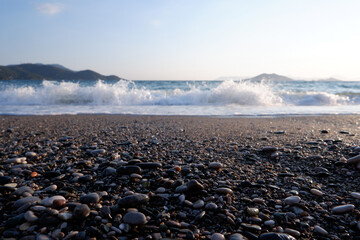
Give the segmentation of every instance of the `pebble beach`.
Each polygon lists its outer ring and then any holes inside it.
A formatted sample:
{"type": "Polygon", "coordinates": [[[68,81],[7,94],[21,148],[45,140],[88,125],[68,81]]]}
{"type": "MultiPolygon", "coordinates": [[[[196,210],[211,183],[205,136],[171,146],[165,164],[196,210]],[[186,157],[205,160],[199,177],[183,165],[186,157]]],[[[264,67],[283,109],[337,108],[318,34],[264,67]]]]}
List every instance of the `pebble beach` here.
{"type": "Polygon", "coordinates": [[[257,239],[264,240],[309,239],[360,239],[360,119],[358,115],[263,118],[231,118],[209,117],[101,115],[59,115],[55,116],[0,116],[0,236],[4,239],[34,240],[39,239],[197,239],[225,240],[257,239]]]}

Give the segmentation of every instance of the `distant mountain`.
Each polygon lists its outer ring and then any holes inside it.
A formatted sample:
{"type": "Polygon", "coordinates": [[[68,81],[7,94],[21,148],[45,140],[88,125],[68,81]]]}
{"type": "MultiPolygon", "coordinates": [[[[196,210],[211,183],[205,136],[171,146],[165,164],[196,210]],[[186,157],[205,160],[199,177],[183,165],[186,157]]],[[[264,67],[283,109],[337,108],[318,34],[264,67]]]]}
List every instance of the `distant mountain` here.
{"type": "Polygon", "coordinates": [[[294,80],[288,77],[276,74],[268,74],[264,73],[262,74],[261,74],[252,78],[246,79],[243,80],[250,81],[290,81],[294,80]]]}
{"type": "Polygon", "coordinates": [[[99,80],[97,79],[106,80],[118,80],[122,79],[115,75],[105,76],[91,70],[73,71],[61,65],[55,64],[19,64],[21,65],[16,65],[0,66],[0,80],[13,80],[17,79],[28,80],[99,80]]]}

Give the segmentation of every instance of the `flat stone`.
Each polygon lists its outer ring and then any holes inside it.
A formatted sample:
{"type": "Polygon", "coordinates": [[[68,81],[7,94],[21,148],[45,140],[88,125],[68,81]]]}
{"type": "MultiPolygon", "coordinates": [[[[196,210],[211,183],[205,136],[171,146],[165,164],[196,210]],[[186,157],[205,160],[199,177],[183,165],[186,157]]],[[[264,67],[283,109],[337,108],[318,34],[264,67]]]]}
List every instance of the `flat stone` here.
{"type": "Polygon", "coordinates": [[[27,186],[23,186],[19,188],[14,192],[13,191],[13,195],[17,195],[20,196],[24,194],[26,192],[32,194],[34,193],[34,190],[31,188],[27,186]]]}
{"type": "Polygon", "coordinates": [[[216,210],[218,208],[217,204],[213,203],[214,202],[209,202],[211,203],[207,203],[205,206],[205,209],[208,210],[216,210]]]}
{"type": "Polygon", "coordinates": [[[236,233],[234,234],[232,234],[229,238],[229,240],[245,240],[246,239],[242,234],[236,233]]]}
{"type": "Polygon", "coordinates": [[[26,157],[20,157],[18,158],[13,158],[5,160],[5,163],[11,163],[18,164],[22,164],[26,163],[26,157]]]}
{"type": "Polygon", "coordinates": [[[11,182],[12,180],[12,178],[8,176],[0,176],[0,185],[3,185],[11,182]]]}
{"type": "Polygon", "coordinates": [[[360,193],[358,192],[351,192],[351,194],[350,194],[353,198],[360,199],[360,193]]]}
{"type": "Polygon", "coordinates": [[[356,155],[358,156],[355,156],[351,158],[350,157],[347,161],[348,164],[356,164],[360,162],[360,155],[356,155]]]}
{"type": "Polygon", "coordinates": [[[269,233],[265,233],[260,235],[259,240],[297,240],[292,236],[287,234],[281,233],[277,233],[271,232],[269,233]]]}
{"type": "Polygon", "coordinates": [[[214,169],[219,169],[223,167],[223,164],[219,162],[212,162],[209,164],[209,168],[214,169]]]}
{"type": "Polygon", "coordinates": [[[317,225],[314,227],[314,232],[316,232],[323,235],[328,235],[328,232],[324,229],[321,227],[317,225]]]}
{"type": "Polygon", "coordinates": [[[44,191],[55,191],[57,189],[57,185],[53,184],[49,186],[44,189],[44,191]]]}
{"type": "Polygon", "coordinates": [[[25,155],[25,157],[30,158],[37,156],[37,153],[33,152],[26,152],[25,155]]]}
{"type": "Polygon", "coordinates": [[[124,166],[120,167],[116,170],[117,174],[124,175],[129,175],[133,173],[141,174],[142,170],[139,166],[131,165],[129,166],[124,166]]]}
{"type": "Polygon", "coordinates": [[[289,228],[285,228],[284,232],[289,234],[295,237],[298,237],[302,234],[300,232],[294,229],[289,228]]]}
{"type": "Polygon", "coordinates": [[[158,162],[143,162],[135,164],[140,167],[142,169],[154,169],[161,168],[162,166],[162,164],[158,162]]]}
{"type": "Polygon", "coordinates": [[[143,204],[147,203],[149,200],[149,199],[148,195],[142,194],[132,194],[134,195],[130,195],[123,198],[119,199],[117,203],[119,207],[123,208],[127,208],[136,207],[143,204]]]}
{"type": "Polygon", "coordinates": [[[94,203],[98,203],[100,200],[100,196],[96,193],[90,193],[86,195],[80,197],[80,202],[83,203],[87,204],[94,203]]]}
{"type": "Polygon", "coordinates": [[[223,234],[219,233],[214,233],[213,235],[212,233],[210,240],[225,240],[225,236],[223,234]]]}
{"type": "Polygon", "coordinates": [[[251,232],[259,232],[263,229],[258,225],[245,223],[241,223],[240,226],[246,230],[250,231],[251,232]]]}
{"type": "Polygon", "coordinates": [[[314,195],[318,196],[322,196],[323,194],[323,192],[319,191],[321,190],[315,189],[314,188],[309,191],[314,195]]]}
{"type": "Polygon", "coordinates": [[[259,209],[257,208],[248,208],[246,209],[248,214],[251,216],[255,216],[259,214],[259,209]]]}
{"type": "Polygon", "coordinates": [[[13,204],[15,208],[18,208],[24,205],[25,204],[32,204],[40,202],[40,198],[31,196],[23,198],[22,198],[14,202],[14,204],[13,204]]]}
{"type": "Polygon", "coordinates": [[[142,225],[146,223],[147,222],[146,217],[143,213],[137,212],[129,212],[125,214],[123,218],[123,221],[126,223],[134,225],[142,225]]]}
{"type": "Polygon", "coordinates": [[[222,194],[233,194],[233,191],[229,188],[224,188],[226,187],[222,188],[217,188],[216,191],[217,193],[222,194]]]}
{"type": "Polygon", "coordinates": [[[345,204],[347,205],[342,205],[334,207],[332,210],[333,213],[336,214],[341,214],[349,212],[353,210],[354,210],[355,206],[352,204],[345,204]]]}
{"type": "Polygon", "coordinates": [[[288,205],[292,205],[300,202],[301,198],[298,196],[289,196],[291,197],[286,197],[288,198],[284,199],[284,203],[288,205]]]}

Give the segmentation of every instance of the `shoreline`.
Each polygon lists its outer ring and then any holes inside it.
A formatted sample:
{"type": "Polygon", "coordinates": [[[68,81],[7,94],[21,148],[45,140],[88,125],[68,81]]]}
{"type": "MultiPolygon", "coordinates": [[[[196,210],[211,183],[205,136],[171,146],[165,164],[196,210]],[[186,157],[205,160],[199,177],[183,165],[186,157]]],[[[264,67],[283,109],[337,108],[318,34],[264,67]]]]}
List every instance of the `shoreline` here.
{"type": "Polygon", "coordinates": [[[102,115],[90,115],[0,116],[0,204],[5,207],[0,208],[0,233],[3,238],[36,239],[39,235],[43,239],[68,237],[106,239],[151,239],[170,238],[193,239],[230,239],[241,239],[239,234],[250,239],[356,239],[360,234],[360,198],[359,187],[360,171],[358,166],[346,161],[360,153],[360,119],[358,115],[342,115],[269,118],[227,118],[192,116],[102,115]]]}

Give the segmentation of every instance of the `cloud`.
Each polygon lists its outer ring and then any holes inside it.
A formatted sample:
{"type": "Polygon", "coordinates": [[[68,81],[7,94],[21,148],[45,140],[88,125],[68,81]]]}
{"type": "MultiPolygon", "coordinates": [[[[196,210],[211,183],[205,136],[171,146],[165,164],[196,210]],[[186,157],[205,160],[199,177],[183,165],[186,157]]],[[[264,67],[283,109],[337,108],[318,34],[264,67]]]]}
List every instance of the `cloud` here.
{"type": "Polygon", "coordinates": [[[60,13],[64,8],[64,6],[60,4],[56,3],[44,3],[42,4],[38,4],[36,7],[37,10],[41,13],[47,15],[54,15],[60,13]]]}

